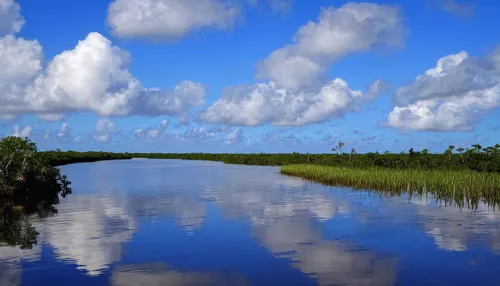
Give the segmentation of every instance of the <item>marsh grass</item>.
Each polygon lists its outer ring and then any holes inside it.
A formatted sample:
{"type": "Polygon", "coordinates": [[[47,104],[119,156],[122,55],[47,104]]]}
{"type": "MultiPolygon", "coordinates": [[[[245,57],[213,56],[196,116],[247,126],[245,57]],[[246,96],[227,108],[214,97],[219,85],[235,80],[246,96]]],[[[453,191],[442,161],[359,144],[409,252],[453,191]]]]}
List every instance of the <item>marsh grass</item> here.
{"type": "Polygon", "coordinates": [[[313,165],[287,165],[280,168],[282,174],[300,177],[309,180],[327,185],[338,186],[348,186],[356,189],[373,190],[392,196],[407,194],[411,197],[416,196],[424,196],[430,194],[438,201],[443,201],[448,204],[454,204],[461,208],[466,207],[474,210],[481,201],[496,209],[500,203],[500,173],[483,173],[471,171],[453,171],[406,169],[400,170],[396,169],[374,168],[363,169],[313,165]]]}

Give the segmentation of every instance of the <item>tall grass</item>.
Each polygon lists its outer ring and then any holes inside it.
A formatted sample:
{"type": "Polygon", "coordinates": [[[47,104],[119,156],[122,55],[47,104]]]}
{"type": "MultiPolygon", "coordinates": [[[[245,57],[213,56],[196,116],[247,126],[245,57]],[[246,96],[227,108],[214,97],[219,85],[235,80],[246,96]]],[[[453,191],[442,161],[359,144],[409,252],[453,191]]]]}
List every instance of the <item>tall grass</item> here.
{"type": "Polygon", "coordinates": [[[340,186],[348,186],[358,189],[374,190],[390,195],[401,195],[406,193],[412,196],[429,194],[433,195],[436,200],[454,204],[460,207],[477,208],[479,202],[483,202],[490,206],[498,207],[500,202],[500,173],[483,173],[471,171],[450,171],[436,170],[404,169],[400,170],[396,169],[374,168],[361,169],[353,168],[311,165],[287,165],[280,168],[281,173],[302,178],[327,185],[340,186]]]}

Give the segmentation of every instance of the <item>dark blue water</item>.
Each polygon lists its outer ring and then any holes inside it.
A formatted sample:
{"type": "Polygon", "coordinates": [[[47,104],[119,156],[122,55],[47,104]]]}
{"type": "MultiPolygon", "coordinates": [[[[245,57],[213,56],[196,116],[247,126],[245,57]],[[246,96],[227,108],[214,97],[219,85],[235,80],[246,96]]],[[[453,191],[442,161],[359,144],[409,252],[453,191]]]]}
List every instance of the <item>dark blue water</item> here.
{"type": "Polygon", "coordinates": [[[46,219],[34,220],[33,224],[39,233],[38,244],[28,251],[14,247],[0,247],[0,285],[274,285],[498,285],[500,265],[500,215],[481,205],[477,213],[436,204],[426,199],[382,198],[372,193],[327,187],[280,175],[277,168],[226,165],[212,162],[138,159],[127,161],[114,161],[68,165],[62,168],[72,182],[73,193],[58,206],[58,215],[46,219]]]}

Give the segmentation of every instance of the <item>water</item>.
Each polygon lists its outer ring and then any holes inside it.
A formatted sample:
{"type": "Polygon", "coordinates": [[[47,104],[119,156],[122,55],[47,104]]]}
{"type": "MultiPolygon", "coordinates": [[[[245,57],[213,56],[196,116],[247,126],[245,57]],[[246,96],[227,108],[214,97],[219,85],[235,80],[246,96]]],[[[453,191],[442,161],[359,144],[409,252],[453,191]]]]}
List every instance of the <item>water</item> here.
{"type": "Polygon", "coordinates": [[[500,215],[482,205],[476,213],[443,206],[426,199],[382,198],[370,192],[353,191],[348,188],[331,188],[280,175],[277,168],[227,165],[215,162],[134,159],[129,161],[114,161],[68,165],[61,168],[72,182],[73,192],[57,206],[59,213],[46,219],[35,219],[33,224],[39,233],[38,244],[26,251],[15,247],[0,247],[0,285],[265,285],[497,285],[500,266],[500,215]]]}

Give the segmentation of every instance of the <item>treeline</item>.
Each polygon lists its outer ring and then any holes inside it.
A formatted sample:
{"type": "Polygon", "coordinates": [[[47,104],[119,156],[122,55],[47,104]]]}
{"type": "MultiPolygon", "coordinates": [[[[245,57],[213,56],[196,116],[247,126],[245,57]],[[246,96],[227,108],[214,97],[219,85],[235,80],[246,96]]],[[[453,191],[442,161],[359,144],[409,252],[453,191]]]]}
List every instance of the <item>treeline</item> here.
{"type": "Polygon", "coordinates": [[[55,166],[60,166],[74,163],[93,162],[107,160],[132,159],[132,158],[129,154],[125,153],[117,153],[94,151],[83,152],[71,151],[73,150],[65,151],[61,151],[57,150],[55,151],[49,151],[39,152],[47,161],[50,165],[55,166]]]}
{"type": "MultiPolygon", "coordinates": [[[[385,168],[406,169],[451,170],[471,170],[483,172],[500,172],[500,144],[490,147],[484,147],[476,144],[466,149],[460,148],[456,149],[452,145],[441,154],[431,153],[426,149],[418,151],[411,148],[407,152],[395,153],[391,153],[387,152],[383,153],[373,152],[362,154],[357,154],[353,148],[350,153],[340,152],[333,154],[315,154],[287,153],[267,154],[263,153],[255,154],[220,154],[198,153],[128,153],[134,158],[171,159],[198,160],[220,161],[229,164],[261,165],[266,166],[279,166],[297,164],[309,164],[360,168],[381,167],[385,168]]],[[[340,151],[337,147],[333,151],[340,151]]]]}
{"type": "Polygon", "coordinates": [[[342,151],[343,144],[331,150],[337,153],[321,154],[281,153],[256,153],[252,154],[210,153],[127,153],[55,151],[42,152],[49,162],[53,165],[61,165],[80,162],[91,162],[105,160],[140,158],[219,161],[229,164],[236,164],[270,166],[279,166],[295,164],[309,164],[360,168],[381,167],[385,168],[406,169],[451,170],[472,170],[482,172],[500,172],[500,144],[490,147],[483,147],[477,144],[465,149],[451,146],[442,153],[431,153],[426,149],[419,151],[412,148],[406,152],[396,153],[382,153],[374,152],[359,154],[353,149],[347,153],[342,151]]]}

